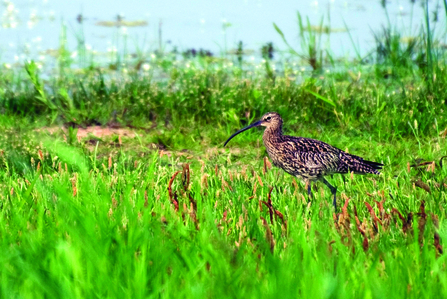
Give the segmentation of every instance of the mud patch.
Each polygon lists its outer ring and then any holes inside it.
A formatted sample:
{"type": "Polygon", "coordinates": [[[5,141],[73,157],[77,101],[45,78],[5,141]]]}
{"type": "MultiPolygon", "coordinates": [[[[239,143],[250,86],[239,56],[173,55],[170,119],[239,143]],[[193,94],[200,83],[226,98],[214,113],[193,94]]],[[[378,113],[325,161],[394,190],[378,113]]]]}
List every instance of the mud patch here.
{"type": "MultiPolygon", "coordinates": [[[[111,136],[123,136],[133,138],[135,137],[135,133],[133,129],[125,128],[102,127],[100,126],[90,126],[85,128],[77,128],[77,132],[76,137],[77,135],[78,140],[85,139],[83,138],[94,136],[99,138],[111,136]]],[[[64,127],[44,127],[35,131],[42,132],[47,132],[51,134],[57,133],[62,131],[62,132],[67,135],[68,129],[64,127]]]]}

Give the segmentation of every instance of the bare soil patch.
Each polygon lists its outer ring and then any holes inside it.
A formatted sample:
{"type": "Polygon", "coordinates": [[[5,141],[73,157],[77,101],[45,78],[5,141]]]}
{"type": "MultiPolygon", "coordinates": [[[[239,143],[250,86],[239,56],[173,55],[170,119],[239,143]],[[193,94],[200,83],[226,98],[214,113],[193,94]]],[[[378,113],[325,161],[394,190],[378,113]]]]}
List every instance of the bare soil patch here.
{"type": "MultiPolygon", "coordinates": [[[[123,136],[132,138],[136,136],[135,135],[134,129],[126,128],[103,127],[101,126],[89,126],[84,128],[82,127],[77,128],[77,138],[82,139],[90,136],[94,136],[99,138],[103,137],[114,136],[123,136]]],[[[45,131],[52,134],[62,131],[67,134],[68,129],[65,127],[44,127],[36,131],[45,131]]]]}

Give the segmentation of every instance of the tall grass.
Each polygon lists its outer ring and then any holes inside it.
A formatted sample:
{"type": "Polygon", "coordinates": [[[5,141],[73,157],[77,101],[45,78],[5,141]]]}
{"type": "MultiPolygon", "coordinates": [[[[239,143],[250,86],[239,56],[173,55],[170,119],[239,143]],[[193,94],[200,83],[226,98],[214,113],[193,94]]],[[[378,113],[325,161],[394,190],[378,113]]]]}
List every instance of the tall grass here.
{"type": "MultiPolygon", "coordinates": [[[[356,77],[352,78],[348,72],[339,72],[326,75],[324,80],[307,78],[300,84],[293,83],[290,78],[278,77],[273,82],[269,77],[265,78],[261,73],[257,76],[252,76],[248,85],[246,77],[235,77],[222,70],[218,71],[211,69],[171,69],[168,81],[161,82],[154,80],[147,76],[136,73],[130,75],[125,79],[107,79],[97,71],[90,71],[58,81],[47,82],[44,89],[42,80],[38,79],[38,70],[28,68],[30,81],[22,82],[15,92],[5,92],[0,104],[4,112],[8,114],[35,117],[48,117],[57,123],[72,122],[79,125],[98,124],[104,125],[117,118],[124,126],[128,125],[147,128],[155,124],[177,127],[184,126],[192,128],[212,126],[225,126],[227,119],[221,116],[230,113],[247,122],[245,115],[260,116],[266,111],[276,111],[295,124],[295,129],[318,125],[344,131],[351,128],[372,134],[380,132],[386,136],[402,135],[407,136],[413,134],[406,123],[417,121],[421,132],[426,133],[434,132],[433,125],[435,118],[441,128],[447,124],[444,116],[443,97],[446,78],[442,73],[438,74],[433,86],[433,93],[439,95],[427,98],[427,85],[417,77],[402,76],[406,72],[397,74],[391,79],[366,72],[362,74],[361,81],[356,77]],[[318,96],[329,100],[324,103],[318,96]],[[390,127],[394,128],[394,132],[389,131],[390,127]],[[334,103],[334,107],[326,103],[334,103]]],[[[3,77],[3,83],[10,79],[3,77]]]]}
{"type": "Polygon", "coordinates": [[[321,71],[322,67],[327,61],[332,59],[327,49],[322,44],[322,38],[323,34],[330,34],[330,26],[324,26],[324,20],[322,17],[318,26],[312,26],[309,18],[307,17],[305,23],[299,11],[297,13],[297,17],[301,50],[300,52],[296,50],[288,43],[284,34],[278,26],[274,22],[273,26],[289,49],[290,53],[297,56],[306,62],[312,67],[313,71],[321,71]]]}
{"type": "MultiPolygon", "coordinates": [[[[331,179],[339,187],[341,206],[346,205],[335,221],[329,193],[318,185],[313,200],[308,202],[304,186],[287,176],[277,179],[278,173],[259,157],[260,148],[247,149],[244,154],[219,149],[200,162],[199,157],[170,156],[141,147],[135,152],[126,150],[128,141],[123,140],[123,148],[106,153],[105,143],[100,142],[100,151],[82,152],[82,144],[70,145],[53,137],[22,135],[21,141],[7,147],[2,142],[1,186],[0,190],[1,206],[1,290],[4,297],[190,297],[195,296],[256,297],[297,296],[357,298],[361,296],[421,297],[445,294],[445,255],[440,254],[444,247],[446,236],[443,221],[445,216],[444,205],[447,199],[442,179],[447,175],[445,166],[440,168],[438,162],[413,165],[407,169],[408,154],[415,145],[410,141],[403,141],[392,148],[390,142],[371,148],[371,142],[356,138],[357,153],[384,162],[392,155],[391,162],[380,177],[347,177],[345,184],[339,176],[331,179]],[[28,171],[22,172],[9,162],[9,158],[17,149],[22,146],[31,156],[28,171]]],[[[444,153],[427,144],[422,146],[427,158],[438,157],[444,153]]],[[[328,137],[330,143],[336,143],[336,137],[328,137]]],[[[446,147],[445,138],[439,146],[446,147]]]]}

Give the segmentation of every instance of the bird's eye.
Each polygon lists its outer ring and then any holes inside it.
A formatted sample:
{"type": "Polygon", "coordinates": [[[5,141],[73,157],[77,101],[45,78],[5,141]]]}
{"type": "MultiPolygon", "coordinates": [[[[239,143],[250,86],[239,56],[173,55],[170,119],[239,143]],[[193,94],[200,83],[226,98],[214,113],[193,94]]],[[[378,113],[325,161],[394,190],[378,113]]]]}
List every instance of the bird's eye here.
{"type": "Polygon", "coordinates": [[[271,116],[269,116],[265,119],[268,121],[272,120],[271,119],[271,116]]]}

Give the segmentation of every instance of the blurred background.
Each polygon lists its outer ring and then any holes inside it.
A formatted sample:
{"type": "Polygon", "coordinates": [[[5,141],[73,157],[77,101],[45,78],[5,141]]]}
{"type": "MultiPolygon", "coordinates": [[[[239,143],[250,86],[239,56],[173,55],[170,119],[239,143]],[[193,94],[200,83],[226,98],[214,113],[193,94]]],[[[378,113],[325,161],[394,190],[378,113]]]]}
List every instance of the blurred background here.
{"type": "MultiPolygon", "coordinates": [[[[235,54],[244,55],[244,59],[258,61],[263,57],[262,48],[266,51],[269,47],[276,50],[277,56],[290,53],[281,35],[273,24],[280,30],[291,47],[299,49],[301,44],[299,15],[305,30],[315,32],[321,49],[328,52],[333,59],[344,58],[364,57],[377,46],[375,36],[385,28],[392,28],[400,33],[402,39],[410,39],[423,31],[425,1],[408,0],[392,1],[331,0],[313,1],[281,1],[253,0],[238,1],[234,0],[210,2],[205,0],[183,1],[139,1],[135,0],[121,1],[100,0],[95,1],[19,0],[3,0],[0,5],[1,18],[0,37],[0,62],[9,66],[31,60],[38,62],[39,66],[52,65],[63,47],[73,60],[71,67],[86,66],[78,64],[107,63],[114,61],[119,54],[121,62],[140,56],[150,53],[171,53],[187,55],[225,56],[235,54]]],[[[433,34],[445,36],[445,18],[438,19],[438,13],[444,14],[444,2],[437,0],[431,0],[429,11],[433,28],[442,28],[433,34]]]]}

